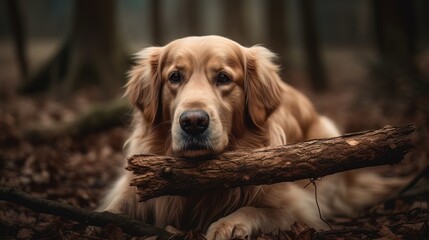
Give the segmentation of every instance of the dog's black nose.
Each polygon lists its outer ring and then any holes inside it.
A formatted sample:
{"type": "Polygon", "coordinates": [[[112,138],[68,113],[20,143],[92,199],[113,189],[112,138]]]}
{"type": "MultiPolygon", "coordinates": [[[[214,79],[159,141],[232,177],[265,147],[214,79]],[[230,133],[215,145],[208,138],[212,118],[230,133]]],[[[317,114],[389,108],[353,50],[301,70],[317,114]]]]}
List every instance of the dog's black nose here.
{"type": "Polygon", "coordinates": [[[195,110],[191,111],[187,111],[182,113],[179,118],[179,122],[182,129],[188,134],[194,136],[201,134],[206,130],[209,125],[210,119],[209,121],[209,116],[206,111],[198,110],[195,110]]]}

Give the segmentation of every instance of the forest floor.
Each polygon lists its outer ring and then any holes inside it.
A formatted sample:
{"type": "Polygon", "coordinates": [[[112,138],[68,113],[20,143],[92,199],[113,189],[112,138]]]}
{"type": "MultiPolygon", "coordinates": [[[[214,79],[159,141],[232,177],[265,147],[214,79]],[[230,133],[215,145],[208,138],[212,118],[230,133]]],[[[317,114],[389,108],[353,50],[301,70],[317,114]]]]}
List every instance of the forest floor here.
{"type": "MultiPolygon", "coordinates": [[[[89,111],[93,105],[101,102],[92,89],[83,90],[66,98],[51,92],[30,96],[17,95],[13,87],[5,85],[0,91],[0,104],[1,108],[0,123],[0,186],[18,188],[36,197],[49,199],[88,209],[95,209],[103,192],[114,180],[123,166],[125,158],[122,147],[128,135],[129,118],[125,116],[119,121],[123,124],[76,136],[60,135],[51,139],[36,139],[23,133],[29,129],[51,127],[66,122],[72,122],[83,113],[89,111]]],[[[333,57],[328,68],[329,78],[331,85],[328,91],[316,94],[300,82],[307,82],[301,71],[290,71],[287,76],[293,84],[305,92],[316,105],[319,111],[329,116],[336,121],[344,132],[351,132],[379,128],[385,125],[402,125],[412,123],[417,125],[416,148],[401,164],[387,168],[390,173],[415,170],[416,162],[428,162],[429,146],[427,100],[415,95],[374,97],[365,87],[370,80],[364,81],[368,76],[366,71],[357,65],[338,65],[336,61],[343,59],[339,52],[337,58],[333,57]]],[[[260,235],[259,239],[429,239],[429,191],[428,176],[424,176],[407,194],[398,195],[369,209],[357,218],[341,218],[330,220],[331,224],[344,227],[345,229],[320,232],[301,224],[292,225],[292,230],[269,235],[260,235]]],[[[108,226],[96,235],[88,236],[86,225],[55,216],[38,213],[13,203],[0,201],[0,239],[133,239],[115,226],[108,226]]],[[[190,240],[196,235],[189,235],[190,240]]]]}

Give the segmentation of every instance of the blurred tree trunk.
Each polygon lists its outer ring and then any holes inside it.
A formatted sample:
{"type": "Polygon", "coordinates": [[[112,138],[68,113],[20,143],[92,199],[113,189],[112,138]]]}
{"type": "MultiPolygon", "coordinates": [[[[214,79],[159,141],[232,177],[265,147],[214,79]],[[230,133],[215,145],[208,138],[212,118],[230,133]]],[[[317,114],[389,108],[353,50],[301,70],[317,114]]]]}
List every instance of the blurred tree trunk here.
{"type": "Polygon", "coordinates": [[[184,16],[186,17],[188,29],[188,36],[197,36],[201,35],[201,27],[200,20],[198,14],[201,10],[200,9],[200,1],[198,0],[186,0],[184,5],[184,12],[188,13],[184,16]]]}
{"type": "Polygon", "coordinates": [[[307,69],[310,76],[312,87],[315,91],[322,91],[327,89],[328,85],[320,53],[319,38],[317,33],[317,29],[315,15],[315,7],[314,0],[301,0],[301,18],[303,25],[303,36],[307,69]]]}
{"type": "Polygon", "coordinates": [[[398,65],[409,64],[415,50],[415,23],[413,11],[413,1],[395,0],[380,0],[373,2],[374,4],[376,39],[377,48],[383,60],[390,64],[398,65]]]}
{"type": "Polygon", "coordinates": [[[286,10],[285,8],[287,1],[281,0],[271,0],[267,2],[268,6],[268,30],[270,45],[273,51],[279,54],[280,64],[283,69],[287,64],[285,56],[287,45],[286,20],[286,10]]]}
{"type": "MultiPolygon", "coordinates": [[[[92,78],[94,77],[102,81],[101,84],[106,90],[118,88],[122,85],[120,80],[125,68],[125,56],[118,37],[117,26],[116,9],[117,5],[115,0],[75,0],[75,11],[74,15],[71,42],[73,49],[68,76],[66,82],[68,88],[73,87],[79,79],[81,73],[86,74],[92,78]]],[[[94,81],[91,79],[84,79],[90,81],[94,81]]]]}
{"type": "Polygon", "coordinates": [[[88,84],[98,84],[105,95],[106,96],[112,95],[118,91],[123,82],[125,69],[127,64],[127,57],[120,41],[117,29],[116,0],[75,0],[71,33],[57,54],[35,77],[31,83],[22,89],[26,92],[30,92],[47,89],[58,83],[62,93],[68,93],[75,89],[88,84]]]}
{"type": "Polygon", "coordinates": [[[397,0],[379,0],[373,2],[375,27],[376,45],[378,51],[381,59],[381,64],[377,67],[376,71],[379,90],[390,96],[396,95],[404,83],[405,78],[415,78],[416,70],[413,59],[413,56],[416,50],[416,23],[414,17],[413,1],[397,0]]]}
{"type": "Polygon", "coordinates": [[[243,0],[223,0],[222,5],[224,9],[224,20],[223,24],[225,28],[226,37],[230,38],[238,42],[242,43],[246,41],[248,36],[247,29],[245,25],[244,16],[244,12],[246,8],[243,0]]]}
{"type": "Polygon", "coordinates": [[[163,43],[162,32],[161,30],[163,25],[162,20],[161,12],[162,8],[162,0],[151,0],[151,10],[152,16],[151,14],[152,20],[152,38],[153,44],[157,45],[161,45],[165,43],[163,43]]]}
{"type": "Polygon", "coordinates": [[[11,26],[12,33],[14,40],[16,56],[17,56],[18,64],[20,72],[24,81],[26,81],[28,76],[28,63],[27,59],[26,38],[26,34],[25,27],[23,21],[23,17],[22,10],[20,6],[20,1],[16,0],[7,0],[7,4],[11,26]]]}
{"type": "Polygon", "coordinates": [[[416,19],[416,23],[418,21],[419,25],[419,29],[417,38],[421,41],[420,44],[421,47],[429,47],[429,31],[426,29],[429,29],[429,14],[427,14],[427,12],[429,8],[429,1],[425,0],[417,0],[419,1],[415,1],[415,9],[416,13],[415,15],[416,19]]]}

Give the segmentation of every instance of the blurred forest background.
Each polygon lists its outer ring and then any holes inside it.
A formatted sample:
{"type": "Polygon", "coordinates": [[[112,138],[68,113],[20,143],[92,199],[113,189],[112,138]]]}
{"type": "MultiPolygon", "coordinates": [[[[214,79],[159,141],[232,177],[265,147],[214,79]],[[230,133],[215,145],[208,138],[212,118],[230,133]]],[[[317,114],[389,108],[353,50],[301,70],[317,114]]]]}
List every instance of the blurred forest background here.
{"type": "MultiPolygon", "coordinates": [[[[0,0],[0,186],[16,187],[36,196],[62,201],[77,206],[94,209],[103,190],[111,183],[125,158],[121,148],[127,137],[130,111],[122,97],[127,70],[133,63],[132,54],[147,46],[167,44],[171,40],[192,35],[221,35],[232,39],[246,46],[261,44],[278,54],[284,80],[308,95],[319,111],[333,118],[345,133],[381,127],[387,124],[396,125],[415,123],[418,128],[416,152],[410,158],[420,162],[428,160],[429,91],[429,0],[352,0],[156,0],[40,0],[36,1],[0,0]]],[[[36,238],[79,238],[85,236],[84,227],[67,220],[33,212],[13,204],[0,202],[0,237],[25,239],[36,238]]],[[[408,201],[401,198],[402,204],[378,206],[387,211],[406,212],[414,209],[416,200],[420,205],[420,212],[427,218],[428,187],[408,201]]],[[[388,228],[394,236],[429,236],[427,219],[420,227],[388,228]]],[[[385,226],[392,219],[370,218],[376,224],[385,226]]],[[[105,234],[128,239],[114,228],[105,234]]],[[[379,237],[388,233],[377,228],[374,234],[379,237]]],[[[413,221],[402,216],[398,218],[404,222],[413,221]]]]}

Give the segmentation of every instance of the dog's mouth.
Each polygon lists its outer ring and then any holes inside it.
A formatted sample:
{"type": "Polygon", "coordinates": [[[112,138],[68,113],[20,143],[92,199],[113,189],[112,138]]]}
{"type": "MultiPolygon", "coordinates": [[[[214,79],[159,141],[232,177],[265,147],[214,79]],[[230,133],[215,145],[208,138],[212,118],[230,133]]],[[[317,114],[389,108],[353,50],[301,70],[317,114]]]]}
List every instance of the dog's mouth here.
{"type": "Polygon", "coordinates": [[[176,149],[175,154],[184,157],[198,157],[211,155],[215,154],[215,151],[206,136],[191,137],[185,134],[181,136],[181,143],[177,150],[176,149]]]}

